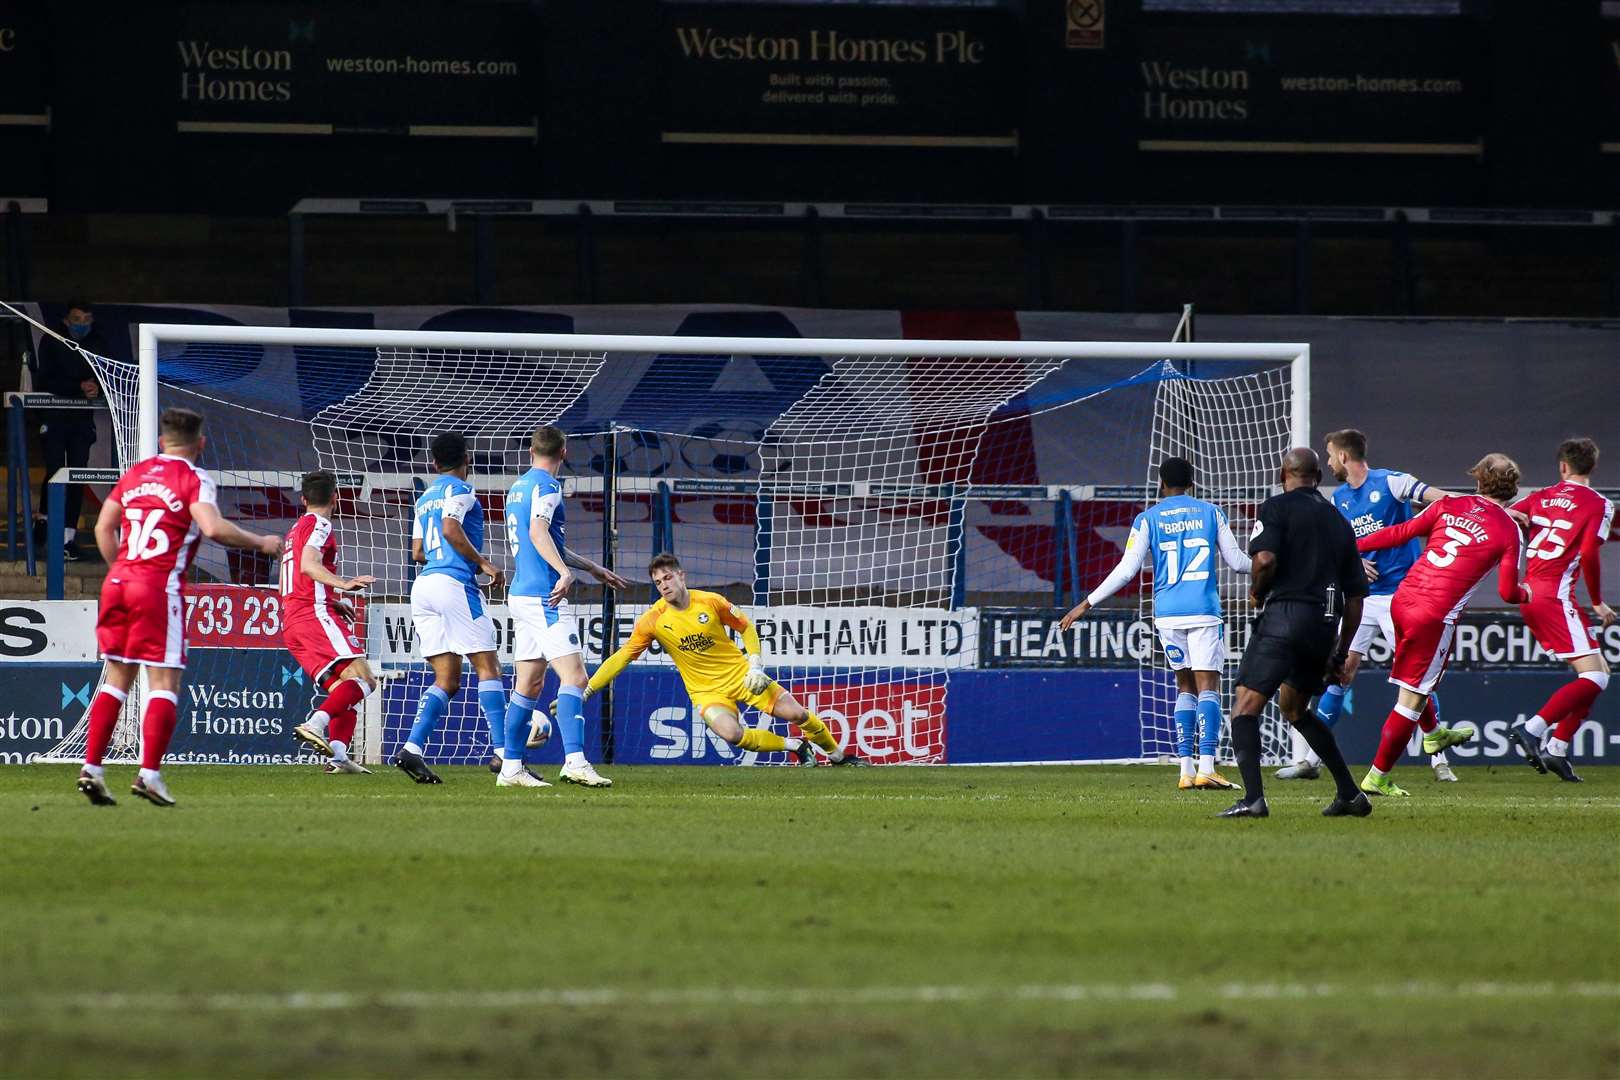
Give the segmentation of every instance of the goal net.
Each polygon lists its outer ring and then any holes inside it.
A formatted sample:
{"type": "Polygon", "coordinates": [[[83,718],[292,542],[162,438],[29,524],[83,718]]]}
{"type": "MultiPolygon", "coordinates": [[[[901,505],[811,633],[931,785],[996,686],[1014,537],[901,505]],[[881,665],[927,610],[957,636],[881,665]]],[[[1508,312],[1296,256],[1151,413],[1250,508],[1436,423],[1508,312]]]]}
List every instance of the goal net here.
{"type": "MultiPolygon", "coordinates": [[[[573,602],[590,668],[627,638],[636,618],[656,599],[644,572],[653,553],[677,553],[693,587],[721,593],[757,621],[772,676],[822,717],[845,747],[881,763],[1154,759],[1173,752],[1173,691],[1151,630],[1150,576],[1065,636],[1055,620],[1113,567],[1133,517],[1157,495],[1142,484],[1163,455],[1193,460],[1201,493],[1223,505],[1242,536],[1285,448],[1304,437],[1304,346],[1208,343],[877,341],[379,331],[147,325],[137,365],[92,358],[108,392],[122,465],[154,451],[159,408],[186,404],[208,416],[203,464],[218,479],[224,514],[260,531],[286,531],[298,517],[297,478],[320,466],[340,476],[335,521],[343,573],[377,577],[363,613],[368,651],[386,678],[356,741],[364,760],[384,760],[402,743],[430,674],[416,651],[409,611],[411,504],[433,476],[426,445],[444,430],[467,435],[491,561],[510,569],[504,493],[528,466],[528,435],[549,422],[571,434],[565,482],[569,548],[615,567],[635,585],[616,595],[585,579],[573,602]]],[[[315,696],[279,645],[279,599],[272,561],[204,544],[192,575],[192,654],[175,746],[180,760],[306,761],[289,736],[315,696]]],[[[587,708],[587,752],[622,762],[773,763],[782,756],[739,752],[703,728],[668,657],[655,645],[587,708]]],[[[491,749],[467,674],[427,753],[433,763],[480,764],[491,749]]],[[[1221,578],[1235,660],[1249,621],[1241,581],[1221,578]]],[[[488,594],[508,674],[512,629],[499,588],[488,594]]],[[[132,704],[114,740],[114,757],[134,757],[139,727],[132,704]]],[[[83,750],[82,722],[55,753],[69,759],[83,750]]],[[[744,721],[789,732],[779,720],[750,714],[744,721]]],[[[534,760],[561,760],[555,739],[534,760]]],[[[1268,755],[1288,745],[1268,728],[1268,755]]]]}

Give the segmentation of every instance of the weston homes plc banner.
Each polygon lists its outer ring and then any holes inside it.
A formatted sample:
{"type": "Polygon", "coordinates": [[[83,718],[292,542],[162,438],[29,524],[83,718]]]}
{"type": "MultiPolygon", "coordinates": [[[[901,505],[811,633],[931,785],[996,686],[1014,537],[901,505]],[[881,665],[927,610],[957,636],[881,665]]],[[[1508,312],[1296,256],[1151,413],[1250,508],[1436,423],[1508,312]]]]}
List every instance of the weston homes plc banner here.
{"type": "Polygon", "coordinates": [[[178,131],[196,134],[322,135],[350,134],[535,138],[535,110],[529,88],[534,53],[527,11],[519,6],[460,9],[452,6],[411,4],[370,11],[339,8],[190,5],[182,11],[173,42],[174,91],[178,131]]]}
{"type": "Polygon", "coordinates": [[[718,7],[665,4],[661,51],[666,65],[663,143],[707,144],[1015,149],[1019,143],[1008,84],[1016,66],[1012,16],[1003,10],[911,9],[900,12],[861,7],[718,7]]]}
{"type": "Polygon", "coordinates": [[[1478,157],[1482,152],[1485,92],[1483,32],[1473,19],[1319,18],[1308,19],[1146,18],[1138,33],[1134,104],[1139,149],[1146,152],[1307,153],[1478,157]]]}

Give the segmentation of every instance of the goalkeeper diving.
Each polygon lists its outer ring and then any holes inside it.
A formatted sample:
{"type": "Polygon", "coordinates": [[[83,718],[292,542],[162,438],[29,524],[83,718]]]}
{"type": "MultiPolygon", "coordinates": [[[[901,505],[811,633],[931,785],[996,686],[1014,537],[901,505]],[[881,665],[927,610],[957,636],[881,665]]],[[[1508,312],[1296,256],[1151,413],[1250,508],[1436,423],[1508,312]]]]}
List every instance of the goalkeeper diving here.
{"type": "Polygon", "coordinates": [[[734,747],[758,753],[785,751],[794,754],[801,766],[816,766],[814,747],[821,749],[833,765],[863,766],[867,763],[841,750],[825,723],[765,673],[758,631],[745,614],[718,593],[688,589],[684,570],[675,555],[664,553],[653,557],[648,572],[661,598],[638,619],[628,642],[598,667],[584,691],[587,698],[604,688],[656,640],[673,660],[696,710],[711,731],[734,747]],[[744,727],[738,705],[745,704],[798,728],[804,737],[784,737],[766,727],[744,727]],[[739,650],[728,634],[727,627],[741,634],[744,650],[739,650]]]}

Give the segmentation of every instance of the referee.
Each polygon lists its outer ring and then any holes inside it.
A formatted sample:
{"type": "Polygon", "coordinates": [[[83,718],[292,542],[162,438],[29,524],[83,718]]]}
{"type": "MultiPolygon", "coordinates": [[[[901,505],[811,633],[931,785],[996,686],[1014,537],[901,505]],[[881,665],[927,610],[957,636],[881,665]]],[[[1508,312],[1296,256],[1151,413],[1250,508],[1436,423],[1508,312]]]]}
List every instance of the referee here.
{"type": "Polygon", "coordinates": [[[1306,706],[1328,679],[1339,675],[1360,618],[1363,599],[1369,590],[1351,525],[1318,490],[1322,467],[1312,449],[1298,446],[1285,454],[1281,467],[1282,492],[1263,503],[1248,549],[1252,557],[1251,601],[1262,608],[1239,667],[1230,734],[1245,788],[1243,797],[1219,816],[1267,818],[1261,770],[1260,713],[1275,694],[1283,717],[1298,730],[1334,776],[1338,796],[1323,811],[1324,816],[1370,815],[1372,805],[1357,787],[1329,728],[1306,706]]]}

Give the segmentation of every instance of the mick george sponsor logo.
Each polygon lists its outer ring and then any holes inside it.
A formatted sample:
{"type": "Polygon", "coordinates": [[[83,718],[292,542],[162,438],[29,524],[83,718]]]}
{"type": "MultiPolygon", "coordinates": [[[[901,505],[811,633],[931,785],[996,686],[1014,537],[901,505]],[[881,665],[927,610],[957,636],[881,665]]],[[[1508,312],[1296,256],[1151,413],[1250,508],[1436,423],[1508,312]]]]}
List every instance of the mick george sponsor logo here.
{"type": "MultiPolygon", "coordinates": [[[[943,760],[945,748],[945,687],[925,682],[866,685],[842,685],[830,682],[789,687],[794,696],[825,723],[841,748],[879,764],[900,764],[943,760]]],[[[647,754],[654,761],[733,761],[750,764],[757,755],[737,750],[712,733],[690,706],[665,706],[649,711],[646,728],[654,741],[647,754]]]]}

